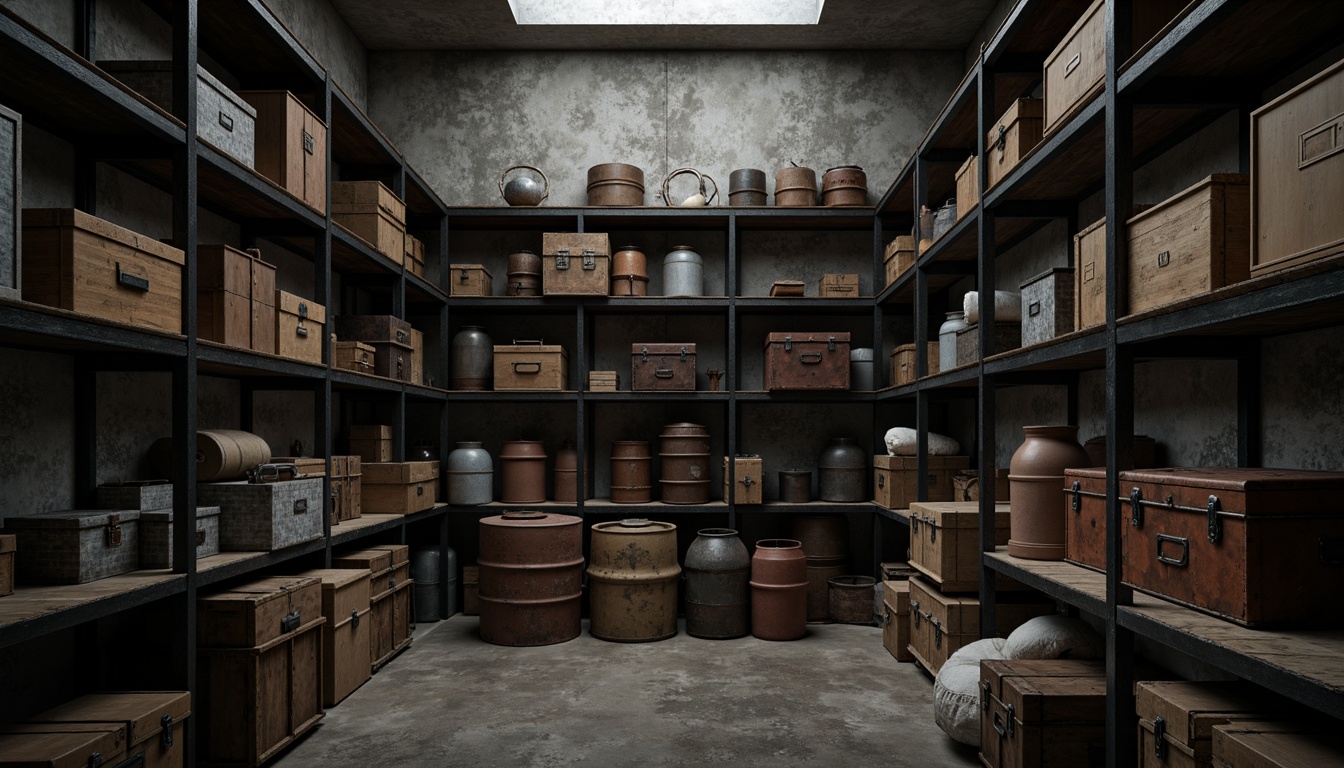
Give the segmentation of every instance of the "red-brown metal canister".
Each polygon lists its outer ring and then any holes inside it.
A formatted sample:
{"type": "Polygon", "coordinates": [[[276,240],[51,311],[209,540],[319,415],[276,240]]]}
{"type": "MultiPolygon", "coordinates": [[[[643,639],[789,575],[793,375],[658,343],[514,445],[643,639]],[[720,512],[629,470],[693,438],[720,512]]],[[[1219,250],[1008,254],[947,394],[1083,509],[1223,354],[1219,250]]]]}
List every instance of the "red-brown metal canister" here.
{"type": "Polygon", "coordinates": [[[611,278],[610,295],[615,296],[647,296],[649,277],[641,275],[635,275],[613,274],[611,278]]]}
{"type": "Polygon", "coordinates": [[[811,486],[812,472],[805,470],[782,470],[778,472],[779,486],[779,501],[789,503],[805,503],[811,501],[811,486]]]}
{"type": "Polygon", "coordinates": [[[555,644],[573,639],[581,633],[580,603],[583,565],[581,519],[574,516],[529,512],[507,512],[502,515],[481,519],[479,531],[479,583],[480,633],[483,640],[496,645],[531,646],[555,644]]]}
{"type": "Polygon", "coordinates": [[[592,560],[588,568],[590,613],[590,630],[595,638],[618,642],[645,642],[667,639],[677,634],[677,604],[678,582],[681,571],[677,561],[676,525],[643,519],[628,519],[622,521],[599,523],[591,527],[590,547],[592,560]]]}
{"type": "Polygon", "coordinates": [[[865,173],[859,166],[842,166],[826,170],[822,180],[822,205],[834,207],[858,207],[867,205],[867,182],[865,173]]]}
{"type": "Polygon", "coordinates": [[[578,467],[578,453],[572,440],[566,440],[563,446],[556,456],[553,472],[553,500],[562,503],[572,503],[577,501],[579,494],[578,467]]]}
{"type": "Polygon", "coordinates": [[[646,256],[637,246],[627,245],[612,254],[610,296],[647,296],[648,277],[646,256]]]}
{"type": "Polygon", "coordinates": [[[766,640],[796,640],[806,635],[806,562],[800,541],[786,539],[765,539],[757,542],[751,569],[752,633],[755,638],[766,640]]]}
{"type": "Polygon", "coordinates": [[[726,639],[744,636],[749,632],[749,588],[751,559],[736,530],[724,528],[701,529],[687,551],[684,566],[686,588],[685,609],[687,633],[693,636],[711,639],[726,639]]]}
{"type": "Polygon", "coordinates": [[[500,501],[507,504],[540,503],[546,501],[546,488],[545,467],[546,455],[543,444],[539,441],[511,441],[503,443],[500,455],[502,484],[500,501]]]}
{"type": "Polygon", "coordinates": [[[792,166],[780,169],[776,174],[775,195],[775,205],[782,207],[803,207],[817,205],[817,184],[815,171],[810,168],[792,166]]]}
{"type": "Polygon", "coordinates": [[[690,423],[673,423],[665,426],[660,437],[660,458],[662,470],[660,481],[661,502],[671,504],[704,504],[710,501],[709,430],[702,425],[690,423]]]}
{"type": "Polygon", "coordinates": [[[588,169],[587,180],[588,206],[640,206],[644,204],[644,172],[637,166],[621,163],[606,163],[593,166],[588,169]]]}
{"type": "Polygon", "coordinates": [[[541,257],[529,250],[520,250],[508,255],[507,262],[508,284],[505,292],[507,296],[541,296],[541,282],[542,262],[541,257]]]}
{"type": "Polygon", "coordinates": [[[622,504],[638,504],[652,501],[651,447],[649,441],[613,441],[611,452],[611,502],[622,504]]]}
{"type": "Polygon", "coordinates": [[[832,620],[843,623],[871,625],[873,621],[875,578],[866,576],[844,575],[831,578],[829,582],[829,612],[832,620]]]}

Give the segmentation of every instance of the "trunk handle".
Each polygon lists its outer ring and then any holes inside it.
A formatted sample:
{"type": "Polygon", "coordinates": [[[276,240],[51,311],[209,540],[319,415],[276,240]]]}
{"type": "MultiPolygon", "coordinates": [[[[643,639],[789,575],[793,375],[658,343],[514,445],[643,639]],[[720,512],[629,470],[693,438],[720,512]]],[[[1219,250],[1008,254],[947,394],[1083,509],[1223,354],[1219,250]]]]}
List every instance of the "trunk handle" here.
{"type": "Polygon", "coordinates": [[[1189,560],[1189,538],[1158,533],[1156,537],[1156,557],[1159,562],[1178,567],[1187,567],[1189,560]],[[1180,547],[1180,555],[1176,557],[1167,556],[1162,554],[1162,544],[1172,544],[1180,547]]]}
{"type": "Polygon", "coordinates": [[[543,365],[539,362],[520,361],[511,363],[515,374],[520,374],[535,375],[540,373],[543,365]]]}

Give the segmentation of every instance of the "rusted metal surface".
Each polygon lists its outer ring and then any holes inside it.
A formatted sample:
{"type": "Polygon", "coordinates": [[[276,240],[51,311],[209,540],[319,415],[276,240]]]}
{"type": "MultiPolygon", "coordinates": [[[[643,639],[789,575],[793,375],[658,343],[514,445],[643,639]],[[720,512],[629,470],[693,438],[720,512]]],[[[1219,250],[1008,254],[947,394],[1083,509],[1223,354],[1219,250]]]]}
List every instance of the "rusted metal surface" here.
{"type": "Polygon", "coordinates": [[[801,470],[781,470],[778,475],[779,485],[779,501],[790,503],[805,503],[811,501],[811,487],[812,475],[811,471],[801,470]]]}
{"type": "Polygon", "coordinates": [[[503,443],[500,455],[502,481],[501,502],[512,504],[545,502],[545,468],[546,456],[543,444],[539,441],[509,441],[503,443]]]}
{"type": "Polygon", "coordinates": [[[578,475],[578,456],[573,440],[567,440],[556,455],[553,473],[553,491],[552,496],[554,501],[571,503],[576,502],[579,494],[578,475]]]}
{"type": "Polygon", "coordinates": [[[611,296],[647,296],[648,283],[647,257],[636,245],[626,245],[612,255],[611,270],[611,296]]]}
{"type": "Polygon", "coordinates": [[[542,262],[541,257],[529,250],[520,250],[510,254],[507,258],[507,274],[508,280],[505,292],[506,296],[541,296],[541,282],[542,262]]]}
{"type": "Polygon", "coordinates": [[[711,639],[725,639],[745,636],[749,630],[749,592],[751,557],[735,530],[726,528],[707,528],[699,531],[696,539],[687,550],[684,569],[686,586],[685,609],[687,633],[693,636],[711,639]]]}
{"type": "Polygon", "coordinates": [[[489,389],[493,370],[493,345],[491,340],[481,327],[474,326],[465,326],[453,337],[451,352],[450,389],[476,391],[489,389]]]}
{"type": "Polygon", "coordinates": [[[816,174],[813,169],[791,166],[779,170],[776,174],[775,197],[775,205],[781,207],[803,207],[817,205],[817,185],[816,174]]]}
{"type": "Polygon", "coordinates": [[[479,533],[479,585],[480,631],[483,641],[499,645],[526,646],[548,645],[572,640],[581,633],[580,602],[583,564],[581,518],[537,512],[509,512],[502,515],[481,519],[479,533]]]}
{"type": "Polygon", "coordinates": [[[639,206],[644,204],[644,171],[637,166],[621,163],[606,163],[590,167],[587,176],[588,206],[639,206]]]}
{"type": "Polygon", "coordinates": [[[588,568],[590,608],[590,630],[594,637],[616,642],[645,642],[667,639],[677,634],[677,588],[681,569],[677,561],[676,525],[643,519],[623,520],[592,525],[590,543],[592,560],[588,568]]]}
{"type": "Polygon", "coordinates": [[[665,426],[660,437],[660,457],[662,468],[662,475],[660,479],[661,501],[671,504],[704,504],[710,500],[709,435],[706,426],[690,423],[673,423],[665,426]]]}
{"type": "Polygon", "coordinates": [[[807,558],[826,559],[846,558],[848,554],[848,520],[842,515],[796,515],[791,518],[790,523],[791,536],[800,542],[807,558]]]}
{"type": "Polygon", "coordinates": [[[796,640],[806,635],[806,613],[807,603],[806,560],[800,541],[787,539],[766,539],[757,542],[751,565],[752,633],[755,638],[766,640],[796,640]]]}
{"type": "Polygon", "coordinates": [[[819,457],[819,496],[822,501],[837,502],[862,502],[868,500],[867,467],[869,460],[868,454],[858,446],[855,438],[832,438],[819,457]]]}
{"type": "Polygon", "coordinates": [[[652,501],[652,487],[651,450],[650,443],[646,441],[613,441],[611,452],[610,482],[612,502],[629,504],[646,503],[652,501]]]}
{"type": "Polygon", "coordinates": [[[831,620],[843,623],[868,625],[873,623],[875,578],[866,576],[842,575],[830,579],[828,583],[829,591],[829,612],[831,620]]]}
{"type": "Polygon", "coordinates": [[[859,207],[867,204],[867,176],[859,166],[842,166],[826,170],[822,180],[822,201],[824,206],[841,207],[859,207]]]}
{"type": "Polygon", "coordinates": [[[731,172],[729,178],[729,206],[763,206],[767,204],[767,178],[764,171],[757,169],[739,169],[731,172]]]}

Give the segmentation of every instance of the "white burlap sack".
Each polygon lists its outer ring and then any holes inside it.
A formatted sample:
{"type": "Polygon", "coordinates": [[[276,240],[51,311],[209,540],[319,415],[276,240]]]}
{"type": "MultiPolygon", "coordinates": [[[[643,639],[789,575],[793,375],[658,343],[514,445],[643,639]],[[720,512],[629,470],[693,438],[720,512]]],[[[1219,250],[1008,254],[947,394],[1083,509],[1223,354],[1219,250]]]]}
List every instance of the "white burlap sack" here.
{"type": "Polygon", "coordinates": [[[988,638],[973,642],[956,651],[941,668],[935,679],[934,704],[935,723],[954,740],[976,747],[980,746],[980,661],[985,660],[1002,660],[1008,658],[1003,652],[1005,640],[998,638],[988,638]]]}
{"type": "MultiPolygon", "coordinates": [[[[888,430],[885,436],[885,442],[889,456],[911,456],[916,454],[916,430],[906,427],[895,427],[888,430]]],[[[949,437],[933,433],[928,433],[928,447],[929,455],[958,455],[960,448],[958,441],[949,437]]]]}

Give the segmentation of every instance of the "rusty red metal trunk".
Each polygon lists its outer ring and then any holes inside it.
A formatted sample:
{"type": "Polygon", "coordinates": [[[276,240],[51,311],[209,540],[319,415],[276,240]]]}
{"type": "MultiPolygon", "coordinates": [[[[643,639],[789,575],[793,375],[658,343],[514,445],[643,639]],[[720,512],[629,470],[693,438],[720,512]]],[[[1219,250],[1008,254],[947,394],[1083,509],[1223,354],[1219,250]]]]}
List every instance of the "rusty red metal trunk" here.
{"type": "Polygon", "coordinates": [[[580,601],[583,564],[581,519],[574,516],[529,512],[509,512],[502,515],[481,519],[479,533],[479,594],[481,638],[489,643],[514,646],[537,646],[566,642],[581,633],[580,601]]]}

